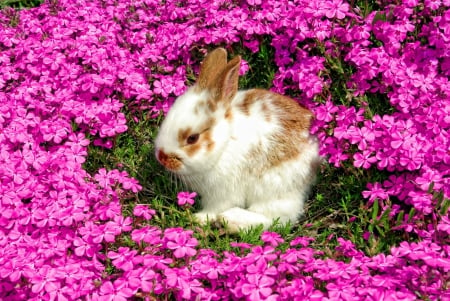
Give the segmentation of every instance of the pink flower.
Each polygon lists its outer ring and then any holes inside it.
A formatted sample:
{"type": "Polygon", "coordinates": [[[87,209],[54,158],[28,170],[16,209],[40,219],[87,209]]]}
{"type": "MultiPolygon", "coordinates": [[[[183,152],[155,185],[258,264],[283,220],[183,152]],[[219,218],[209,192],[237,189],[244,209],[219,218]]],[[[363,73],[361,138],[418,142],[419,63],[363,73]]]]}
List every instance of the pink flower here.
{"type": "Polygon", "coordinates": [[[187,192],[179,192],[177,195],[177,201],[179,206],[192,205],[193,205],[195,201],[194,199],[197,195],[196,191],[191,193],[187,192]]]}
{"type": "Polygon", "coordinates": [[[74,253],[76,254],[76,255],[81,257],[86,255],[90,257],[94,256],[95,252],[95,248],[89,243],[78,237],[76,237],[73,242],[73,244],[75,247],[74,253]]]}
{"type": "Polygon", "coordinates": [[[338,19],[344,19],[349,9],[349,7],[348,3],[345,3],[341,0],[333,0],[331,1],[326,1],[324,2],[324,6],[326,11],[326,15],[328,18],[332,18],[336,17],[338,19]]]}
{"type": "Polygon", "coordinates": [[[198,271],[203,274],[207,277],[207,279],[213,280],[217,280],[219,279],[219,275],[223,275],[225,274],[224,267],[214,258],[209,254],[206,254],[204,251],[202,255],[200,258],[200,260],[195,263],[195,267],[198,268],[198,271]]]}
{"type": "Polygon", "coordinates": [[[261,236],[261,240],[266,243],[267,243],[273,247],[277,247],[279,244],[284,242],[284,241],[281,236],[277,233],[273,232],[264,231],[261,236]]]}
{"type": "Polygon", "coordinates": [[[114,284],[109,281],[105,281],[100,288],[100,294],[101,294],[98,299],[100,301],[107,301],[111,300],[124,301],[129,300],[129,298],[133,296],[133,290],[127,287],[125,283],[121,283],[115,282],[114,284]]]}
{"type": "Polygon", "coordinates": [[[40,268],[36,274],[32,277],[31,281],[32,285],[32,289],[31,289],[33,293],[42,293],[46,292],[50,293],[58,289],[59,283],[56,277],[56,270],[47,265],[40,268]]]}
{"type": "Polygon", "coordinates": [[[124,277],[127,281],[130,288],[136,289],[140,289],[144,292],[149,293],[153,292],[154,282],[158,280],[155,271],[151,268],[138,268],[132,270],[124,277]]]}
{"type": "Polygon", "coordinates": [[[369,199],[369,204],[372,204],[374,200],[378,199],[379,200],[386,200],[388,197],[388,195],[384,188],[382,187],[380,183],[368,183],[367,186],[368,190],[362,192],[363,197],[369,199]]]}
{"type": "Polygon", "coordinates": [[[153,83],[153,90],[156,94],[160,94],[164,97],[167,97],[171,91],[171,87],[164,84],[164,80],[162,78],[161,81],[157,80],[153,83]]]}
{"type": "Polygon", "coordinates": [[[148,208],[148,206],[147,205],[143,205],[137,204],[133,209],[133,214],[136,216],[142,217],[146,220],[150,220],[152,217],[152,216],[156,214],[155,210],[148,208]]]}
{"type": "Polygon", "coordinates": [[[192,293],[197,291],[200,284],[197,279],[191,279],[189,271],[185,268],[177,268],[169,269],[169,268],[164,270],[165,275],[167,280],[166,280],[168,287],[173,288],[180,292],[178,294],[184,299],[191,299],[192,293]]]}
{"type": "Polygon", "coordinates": [[[134,229],[131,234],[132,240],[138,243],[141,241],[143,241],[151,245],[157,246],[161,244],[162,241],[160,236],[162,232],[159,228],[146,226],[139,229],[134,229]]]}
{"type": "Polygon", "coordinates": [[[338,112],[338,109],[331,101],[327,100],[325,104],[325,105],[317,107],[315,110],[315,117],[319,120],[326,121],[324,122],[329,122],[333,120],[334,118],[334,114],[338,112]]]}
{"type": "Polygon", "coordinates": [[[273,291],[271,287],[276,281],[272,278],[267,276],[256,274],[249,274],[247,277],[247,283],[243,284],[241,289],[244,296],[245,296],[250,300],[276,300],[276,295],[272,295],[273,291]]]}
{"type": "Polygon", "coordinates": [[[114,242],[115,240],[115,236],[116,236],[121,233],[120,228],[119,228],[113,223],[109,221],[106,225],[96,226],[93,228],[90,234],[90,237],[93,243],[100,243],[104,241],[107,242],[114,242]]]}
{"type": "Polygon", "coordinates": [[[129,217],[125,217],[120,215],[115,217],[114,216],[114,221],[110,222],[111,223],[113,227],[117,227],[118,231],[117,230],[118,235],[120,232],[127,232],[131,230],[132,228],[132,219],[129,217]]]}
{"type": "MultiPolygon", "coordinates": [[[[241,76],[245,75],[249,70],[249,66],[247,61],[243,60],[241,60],[239,74],[241,76]]],[[[247,45],[246,43],[246,47],[249,47],[248,43],[247,45]]],[[[258,45],[256,45],[256,48],[258,48],[258,45]]]]}
{"type": "Polygon", "coordinates": [[[132,259],[136,256],[137,252],[126,247],[119,247],[118,252],[110,251],[108,253],[108,258],[112,259],[112,264],[113,262],[114,266],[125,271],[129,271],[133,269],[133,263],[132,259]]]}
{"type": "Polygon", "coordinates": [[[448,217],[444,216],[442,216],[441,220],[437,226],[437,230],[444,232],[447,232],[445,233],[450,234],[450,219],[448,217]]]}
{"type": "Polygon", "coordinates": [[[250,5],[259,5],[263,2],[260,2],[263,0],[247,0],[247,3],[250,5]]]}
{"type": "Polygon", "coordinates": [[[314,238],[308,237],[297,237],[290,242],[290,246],[292,246],[292,247],[300,245],[300,246],[307,247],[311,242],[315,240],[314,238]]]}
{"type": "Polygon", "coordinates": [[[192,237],[192,231],[186,231],[180,228],[171,228],[173,229],[168,229],[164,232],[164,236],[165,246],[169,249],[174,251],[173,255],[177,258],[181,258],[190,257],[194,256],[197,252],[195,248],[198,244],[198,240],[192,237]]]}
{"type": "Polygon", "coordinates": [[[371,165],[377,161],[376,157],[372,156],[372,152],[369,150],[365,150],[361,153],[357,152],[359,153],[354,154],[353,159],[354,157],[354,166],[357,167],[363,167],[364,169],[368,169],[371,165]]]}

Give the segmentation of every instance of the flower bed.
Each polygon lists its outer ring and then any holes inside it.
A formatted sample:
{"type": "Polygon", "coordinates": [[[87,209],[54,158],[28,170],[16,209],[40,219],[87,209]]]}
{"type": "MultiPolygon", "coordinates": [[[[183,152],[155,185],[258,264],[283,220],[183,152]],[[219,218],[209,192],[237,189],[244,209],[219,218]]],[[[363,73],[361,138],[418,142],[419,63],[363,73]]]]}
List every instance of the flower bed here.
{"type": "MultiPolygon", "coordinates": [[[[367,14],[340,0],[300,1],[203,1],[109,0],[81,1],[51,0],[37,8],[18,11],[5,9],[0,14],[0,298],[4,300],[125,300],[133,296],[145,298],[283,300],[288,299],[373,300],[450,299],[450,249],[449,245],[450,223],[446,199],[450,198],[450,1],[407,0],[395,5],[386,4],[367,14]],[[391,248],[390,254],[365,255],[347,240],[338,239],[339,245],[330,256],[310,245],[313,238],[301,237],[285,243],[276,233],[264,232],[261,246],[237,244],[239,251],[217,254],[214,250],[200,249],[192,231],[180,228],[161,229],[144,223],[156,212],[145,206],[136,206],[133,216],[123,216],[121,201],[141,189],[139,183],[124,171],[100,169],[94,176],[83,170],[89,144],[111,148],[114,136],[128,131],[123,106],[130,110],[148,110],[156,117],[161,110],[166,111],[175,97],[181,94],[207,47],[241,43],[246,50],[257,54],[260,44],[269,39],[275,51],[274,63],[277,67],[273,90],[283,93],[293,93],[316,113],[316,122],[313,130],[321,140],[321,153],[336,167],[350,163],[356,168],[380,170],[388,174],[387,181],[370,183],[362,194],[369,204],[380,206],[379,216],[399,220],[398,228],[416,236],[416,242],[405,241],[391,248]],[[344,83],[348,93],[342,96],[334,90],[336,83],[344,83]],[[130,236],[136,247],[123,243],[123,236],[130,236]],[[408,214],[401,214],[405,208],[415,208],[408,214]]],[[[186,194],[182,203],[190,202],[186,194]]]]}

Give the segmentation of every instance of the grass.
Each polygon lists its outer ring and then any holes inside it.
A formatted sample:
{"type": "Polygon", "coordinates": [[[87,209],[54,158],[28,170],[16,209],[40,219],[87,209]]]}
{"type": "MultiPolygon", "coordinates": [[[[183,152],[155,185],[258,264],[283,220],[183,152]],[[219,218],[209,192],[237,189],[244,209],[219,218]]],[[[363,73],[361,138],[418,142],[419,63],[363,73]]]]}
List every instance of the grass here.
{"type": "MultiPolygon", "coordinates": [[[[252,55],[248,55],[244,57],[249,65],[249,69],[248,73],[244,76],[240,78],[239,87],[242,89],[257,88],[261,88],[270,89],[276,72],[276,67],[273,63],[274,57],[274,49],[270,46],[271,38],[269,37],[264,37],[260,42],[260,48],[257,53],[252,55]]],[[[241,53],[245,51],[241,47],[237,47],[237,53],[241,53]]]]}
{"type": "MultiPolygon", "coordinates": [[[[193,229],[201,247],[208,248],[218,251],[231,250],[230,242],[236,241],[254,244],[260,244],[261,227],[231,235],[222,228],[212,225],[201,226],[195,223],[192,215],[199,206],[187,210],[179,207],[176,203],[176,194],[185,188],[160,166],[154,156],[154,140],[162,117],[154,120],[145,112],[141,112],[136,123],[131,113],[125,110],[128,122],[128,131],[116,138],[114,147],[110,150],[90,145],[88,157],[84,167],[90,174],[94,174],[101,168],[125,170],[139,181],[143,188],[141,192],[123,201],[125,214],[131,214],[134,204],[149,204],[158,214],[149,222],[164,229],[171,227],[183,227],[193,229]]],[[[270,229],[279,233],[287,241],[299,236],[315,237],[314,247],[325,251],[333,248],[337,244],[336,237],[342,237],[350,240],[368,255],[372,255],[386,251],[396,242],[403,240],[393,228],[394,224],[384,216],[378,205],[368,208],[361,195],[367,182],[382,181],[386,176],[375,170],[364,171],[347,164],[338,169],[324,163],[315,186],[306,205],[306,214],[294,225],[275,225],[270,229]]],[[[270,38],[265,36],[262,40],[260,51],[254,55],[235,44],[235,53],[240,53],[249,64],[250,70],[246,76],[241,78],[240,83],[241,88],[257,87],[270,88],[276,69],[273,60],[274,51],[270,45],[270,38]]],[[[351,68],[335,58],[329,57],[327,61],[328,76],[333,79],[342,78],[352,73],[351,68]]],[[[349,105],[355,103],[355,99],[348,99],[349,92],[345,87],[344,80],[336,80],[330,88],[331,94],[349,105]]],[[[0,7],[7,5],[20,8],[38,5],[42,1],[26,0],[2,0],[0,7]]],[[[373,95],[371,99],[365,99],[372,109],[372,102],[378,104],[373,108],[373,112],[384,112],[388,105],[379,105],[381,96],[373,95]]]]}

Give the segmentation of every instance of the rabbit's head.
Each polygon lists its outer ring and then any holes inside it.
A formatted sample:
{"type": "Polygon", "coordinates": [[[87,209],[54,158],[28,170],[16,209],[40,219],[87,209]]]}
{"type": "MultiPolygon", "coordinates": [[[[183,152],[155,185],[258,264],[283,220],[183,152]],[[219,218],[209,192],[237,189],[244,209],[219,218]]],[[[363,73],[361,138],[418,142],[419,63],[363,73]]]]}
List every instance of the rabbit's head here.
{"type": "Polygon", "coordinates": [[[240,63],[241,57],[237,56],[227,63],[227,53],[225,49],[219,47],[207,55],[201,66],[199,76],[196,83],[177,99],[169,111],[160,128],[156,141],[156,157],[163,166],[174,173],[181,175],[193,174],[206,171],[213,167],[219,159],[230,138],[232,115],[231,103],[237,92],[240,63]]]}

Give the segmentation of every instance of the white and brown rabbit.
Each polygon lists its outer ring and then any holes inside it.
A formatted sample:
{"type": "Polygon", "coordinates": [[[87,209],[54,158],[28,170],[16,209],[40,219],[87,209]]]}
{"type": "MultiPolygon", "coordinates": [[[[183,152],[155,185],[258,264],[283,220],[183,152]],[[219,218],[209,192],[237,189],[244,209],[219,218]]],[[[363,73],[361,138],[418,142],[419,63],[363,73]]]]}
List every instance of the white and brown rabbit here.
{"type": "Polygon", "coordinates": [[[238,81],[241,57],[237,56],[228,62],[226,49],[218,48],[208,54],[202,64],[197,82],[175,101],[162,124],[156,139],[156,157],[163,166],[174,173],[192,189],[200,194],[203,209],[195,215],[200,222],[213,221],[217,220],[226,224],[231,232],[261,224],[267,229],[276,218],[282,223],[289,221],[294,222],[303,212],[303,205],[314,179],[320,161],[317,139],[309,133],[313,113],[290,98],[265,90],[257,89],[238,91],[238,81]]]}

